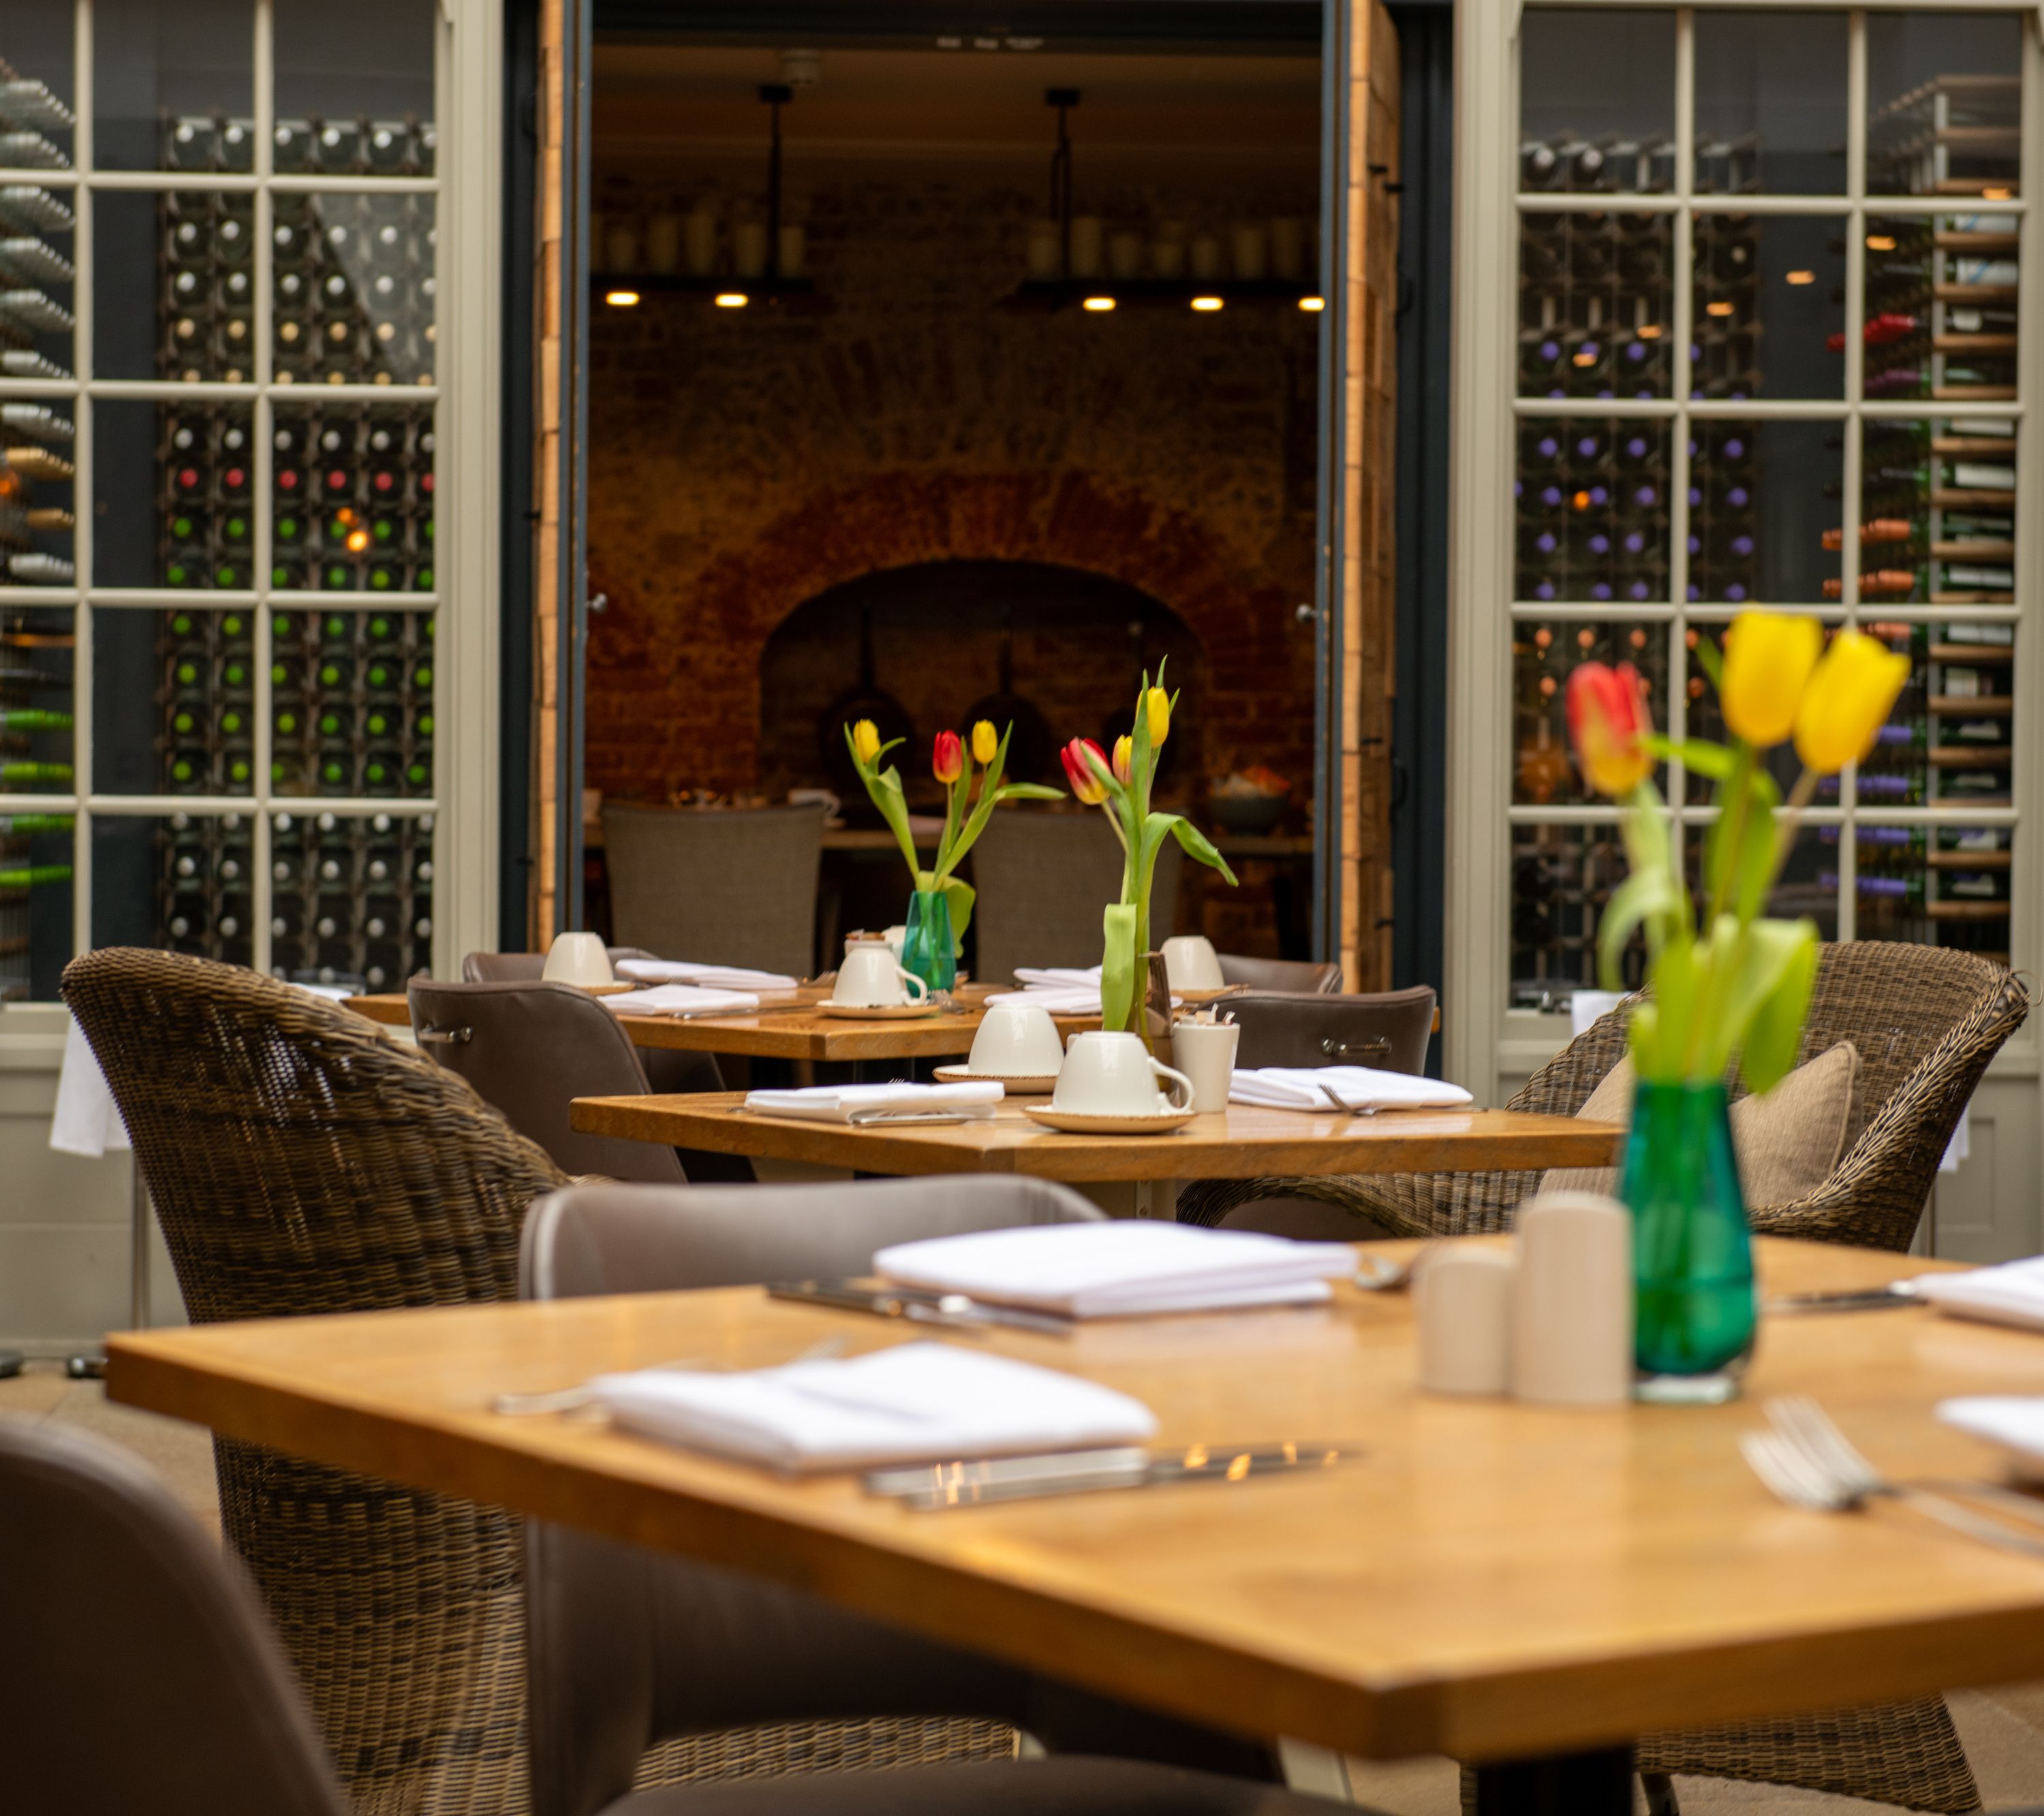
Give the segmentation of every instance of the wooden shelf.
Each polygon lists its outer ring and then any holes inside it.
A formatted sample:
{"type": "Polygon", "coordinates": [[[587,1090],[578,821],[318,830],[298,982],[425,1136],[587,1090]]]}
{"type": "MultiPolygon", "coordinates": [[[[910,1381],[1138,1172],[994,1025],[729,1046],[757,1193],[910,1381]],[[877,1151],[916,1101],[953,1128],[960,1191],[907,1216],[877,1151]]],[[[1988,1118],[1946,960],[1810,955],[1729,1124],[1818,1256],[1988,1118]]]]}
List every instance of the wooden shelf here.
{"type": "Polygon", "coordinates": [[[1973,645],[1946,643],[1933,643],[1927,651],[1931,660],[1957,663],[1979,665],[2012,662],[2014,651],[2012,645],[1973,645]]]}
{"type": "Polygon", "coordinates": [[[2006,850],[1973,852],[1941,849],[1927,852],[1924,860],[1929,867],[1941,870],[2005,870],[2011,868],[2011,854],[2006,850]]]}
{"type": "Polygon", "coordinates": [[[2004,900],[1994,901],[1935,901],[1924,904],[1923,912],[1930,920],[1956,922],[1987,922],[2005,920],[2010,917],[2011,904],[2004,900]]]}
{"type": "Polygon", "coordinates": [[[2012,745],[1995,746],[1932,746],[1928,748],[1927,760],[1932,766],[1946,769],[1992,769],[2007,767],[2012,761],[2012,745]]]}
{"type": "Polygon", "coordinates": [[[1979,696],[1934,695],[1928,701],[1928,711],[1934,716],[1950,716],[2007,717],[2014,712],[2011,696],[1979,696]]]}

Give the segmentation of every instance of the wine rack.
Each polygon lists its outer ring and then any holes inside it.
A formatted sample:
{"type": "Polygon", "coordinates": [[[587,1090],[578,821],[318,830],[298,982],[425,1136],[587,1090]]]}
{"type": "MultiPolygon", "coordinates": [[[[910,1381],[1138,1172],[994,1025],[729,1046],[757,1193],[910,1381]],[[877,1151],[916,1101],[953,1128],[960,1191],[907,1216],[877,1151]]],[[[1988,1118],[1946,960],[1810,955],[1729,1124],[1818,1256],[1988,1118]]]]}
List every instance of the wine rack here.
{"type": "MultiPolygon", "coordinates": [[[[1723,738],[1708,660],[1740,609],[1784,608],[1871,633],[1910,658],[1910,681],[1865,760],[1820,785],[1770,912],[1813,916],[1825,938],[1879,938],[1949,946],[2008,962],[2019,943],[2017,652],[2027,599],[2025,490],[2018,474],[2026,359],[2019,271],[2024,232],[2021,61],[2027,25],[2014,15],[1873,14],[1781,25],[1782,43],[1834,44],[1838,64],[1786,100],[1754,75],[1754,57],[1702,53],[1733,15],[1671,14],[1660,34],[1630,14],[1625,94],[1616,98],[1581,14],[1527,9],[1523,117],[1534,125],[1515,156],[1520,288],[1511,314],[1516,383],[1509,557],[1512,739],[1503,785],[1509,1006],[1554,1013],[1596,977],[1596,921],[1626,868],[1614,810],[1585,789],[1570,758],[1562,704],[1569,670],[1584,659],[1635,664],[1657,721],[1674,737],[1723,738]],[[1865,149],[1857,186],[1836,161],[1849,141],[1865,149]],[[1674,144],[1677,117],[1697,122],[1693,145],[1674,144]]],[[[1714,811],[1710,781],[1675,762],[1658,776],[1685,860],[1696,872],[1714,811]]],[[[1800,766],[1787,746],[1767,759],[1785,794],[1800,766]]]]}

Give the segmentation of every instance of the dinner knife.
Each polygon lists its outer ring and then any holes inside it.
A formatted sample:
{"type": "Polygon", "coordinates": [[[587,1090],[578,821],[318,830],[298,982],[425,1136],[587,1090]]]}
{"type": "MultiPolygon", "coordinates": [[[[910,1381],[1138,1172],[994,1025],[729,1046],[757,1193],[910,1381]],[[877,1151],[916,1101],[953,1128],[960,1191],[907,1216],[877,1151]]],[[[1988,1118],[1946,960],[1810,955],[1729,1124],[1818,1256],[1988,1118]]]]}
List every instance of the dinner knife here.
{"type": "Polygon", "coordinates": [[[1266,1475],[1318,1472],[1360,1456],[1358,1447],[1339,1444],[1288,1442],[1245,1446],[1192,1446],[1181,1451],[1158,1453],[1139,1447],[1044,1453],[999,1458],[878,1469],[867,1472],[863,1481],[868,1494],[897,1499],[911,1510],[926,1511],[1112,1489],[1151,1487],[1192,1482],[1226,1483],[1266,1475]]]}
{"type": "Polygon", "coordinates": [[[989,1303],[959,1294],[943,1294],[903,1287],[866,1288],[843,1279],[769,1283],[765,1289],[770,1297],[866,1313],[916,1323],[972,1330],[995,1325],[1066,1337],[1073,1332],[1073,1321],[1055,1315],[989,1303]]]}
{"type": "Polygon", "coordinates": [[[1779,1315],[1795,1315],[1815,1312],[1888,1309],[1923,1303],[1911,1281],[1900,1280],[1885,1286],[1869,1288],[1809,1292],[1777,1296],[1764,1301],[1763,1311],[1779,1315]]]}

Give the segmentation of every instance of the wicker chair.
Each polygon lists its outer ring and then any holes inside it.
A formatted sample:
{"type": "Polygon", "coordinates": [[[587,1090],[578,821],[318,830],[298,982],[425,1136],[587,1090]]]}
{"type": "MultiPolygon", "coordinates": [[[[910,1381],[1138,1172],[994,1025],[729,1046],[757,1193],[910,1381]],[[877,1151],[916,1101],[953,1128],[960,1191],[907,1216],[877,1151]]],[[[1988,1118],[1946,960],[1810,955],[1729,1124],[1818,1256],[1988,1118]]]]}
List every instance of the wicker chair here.
{"type": "MultiPolygon", "coordinates": [[[[65,971],[63,990],[104,1070],[160,1218],[188,1313],[195,1322],[513,1299],[521,1226],[532,1200],[566,1181],[544,1153],[482,1104],[466,1083],[329,1002],[244,969],[161,952],[110,948],[77,959],[65,971]]],[[[224,1530],[254,1576],[358,1812],[377,1816],[523,1811],[527,1806],[521,1530],[508,1513],[302,1461],[252,1443],[215,1439],[224,1530]]]]}
{"type": "MultiPolygon", "coordinates": [[[[1825,946],[1800,1055],[1804,1060],[1850,1039],[1860,1050],[1862,1098],[1847,1130],[1845,1156],[1817,1191],[1796,1203],[1750,1208],[1752,1227],[1766,1234],[1901,1250],[1909,1247],[1950,1135],[1991,1058],[2026,1018],[2031,1004],[2023,985],[2004,969],[1967,954],[1904,944],[1865,942],[1825,946]]],[[[1693,1773],[1791,1784],[1944,1812],[1977,1809],[1978,1793],[1942,1698],[1642,1738],[1637,1755],[1644,1774],[1693,1773]]],[[[1277,1195],[1308,1196],[1343,1207],[1397,1234],[1443,1236],[1508,1229],[1518,1203],[1539,1188],[1539,1173],[1505,1173],[1204,1181],[1181,1195],[1180,1219],[1213,1224],[1237,1204],[1277,1195]]],[[[1625,1051],[1623,1008],[1604,1016],[1535,1074],[1509,1102],[1512,1109],[1573,1115],[1625,1051]]]]}

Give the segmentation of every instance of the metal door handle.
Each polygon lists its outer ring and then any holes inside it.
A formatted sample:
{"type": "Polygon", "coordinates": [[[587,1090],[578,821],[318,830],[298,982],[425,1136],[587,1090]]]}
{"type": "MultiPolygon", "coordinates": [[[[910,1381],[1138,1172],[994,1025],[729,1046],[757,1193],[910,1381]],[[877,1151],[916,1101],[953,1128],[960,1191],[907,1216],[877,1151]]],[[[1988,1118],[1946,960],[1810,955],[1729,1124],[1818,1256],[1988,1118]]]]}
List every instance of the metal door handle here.
{"type": "Polygon", "coordinates": [[[420,1042],[428,1044],[462,1044],[469,1042],[472,1037],[472,1030],[467,1027],[448,1029],[443,1029],[428,1025],[416,1030],[416,1038],[420,1042]]]}
{"type": "Polygon", "coordinates": [[[1331,1037],[1324,1037],[1320,1043],[1322,1054],[1330,1057],[1360,1057],[1389,1058],[1393,1046],[1387,1038],[1379,1037],[1366,1042],[1352,1043],[1337,1041],[1331,1037]]]}

